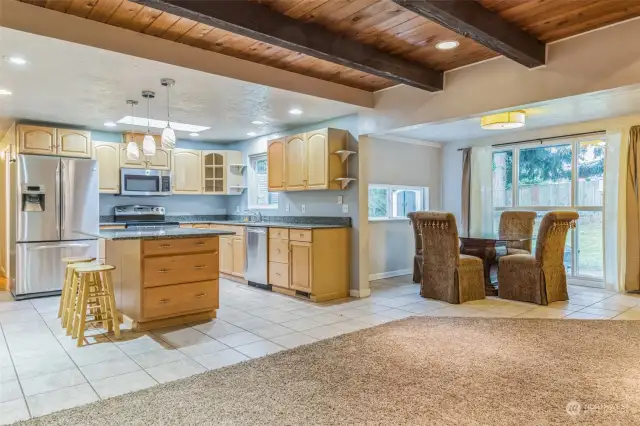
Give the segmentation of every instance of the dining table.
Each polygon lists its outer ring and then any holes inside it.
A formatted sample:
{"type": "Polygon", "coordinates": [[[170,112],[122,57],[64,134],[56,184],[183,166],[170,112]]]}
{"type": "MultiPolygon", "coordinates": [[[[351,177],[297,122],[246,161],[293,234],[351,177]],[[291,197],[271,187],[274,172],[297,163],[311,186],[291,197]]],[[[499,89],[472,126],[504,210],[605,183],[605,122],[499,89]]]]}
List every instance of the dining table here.
{"type": "Polygon", "coordinates": [[[497,268],[499,258],[507,255],[507,243],[512,242],[523,242],[534,239],[532,235],[501,235],[498,233],[483,233],[463,232],[458,235],[460,242],[460,253],[478,257],[482,259],[483,263],[485,286],[485,294],[488,296],[498,296],[498,281],[492,281],[491,276],[491,267],[495,265],[497,268]]]}

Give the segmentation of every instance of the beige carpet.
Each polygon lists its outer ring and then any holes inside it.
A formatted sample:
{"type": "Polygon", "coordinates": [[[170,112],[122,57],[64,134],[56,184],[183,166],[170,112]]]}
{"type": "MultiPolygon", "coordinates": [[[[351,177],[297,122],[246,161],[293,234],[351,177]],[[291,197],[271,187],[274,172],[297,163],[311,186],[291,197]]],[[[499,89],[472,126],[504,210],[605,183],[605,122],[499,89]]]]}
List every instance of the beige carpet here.
{"type": "Polygon", "coordinates": [[[640,323],[631,321],[584,321],[521,319],[443,318],[421,317],[398,321],[182,380],[28,421],[23,424],[56,425],[190,425],[213,424],[236,425],[353,425],[357,424],[420,425],[538,425],[558,424],[640,425],[640,323]]]}

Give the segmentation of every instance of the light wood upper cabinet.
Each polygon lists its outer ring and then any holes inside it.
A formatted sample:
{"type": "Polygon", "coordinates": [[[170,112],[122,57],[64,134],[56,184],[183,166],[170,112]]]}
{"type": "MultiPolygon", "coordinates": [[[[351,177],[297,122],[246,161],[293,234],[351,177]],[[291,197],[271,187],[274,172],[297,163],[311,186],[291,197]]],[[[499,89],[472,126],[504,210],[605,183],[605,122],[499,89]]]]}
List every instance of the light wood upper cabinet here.
{"type": "Polygon", "coordinates": [[[312,244],[308,242],[290,241],[290,288],[301,291],[310,293],[312,290],[312,244]]]}
{"type": "Polygon", "coordinates": [[[327,189],[329,185],[328,178],[328,168],[329,154],[328,149],[327,128],[319,131],[307,133],[305,135],[307,146],[306,152],[307,174],[306,189],[327,189]]]}
{"type": "Polygon", "coordinates": [[[172,159],[171,151],[163,148],[157,147],[155,155],[148,157],[146,169],[165,170],[171,170],[171,157],[172,159]]]}
{"type": "Polygon", "coordinates": [[[57,129],[56,136],[57,155],[63,156],[85,158],[92,158],[92,151],[91,132],[71,129],[57,129]]]}
{"type": "Polygon", "coordinates": [[[18,149],[19,153],[30,154],[37,154],[54,155],[57,153],[56,144],[56,129],[48,127],[27,125],[18,125],[17,129],[18,149]]]}
{"type": "Polygon", "coordinates": [[[104,193],[118,194],[120,191],[120,159],[121,143],[94,142],[94,155],[98,163],[99,171],[99,192],[104,193]]]}
{"type": "Polygon", "coordinates": [[[226,155],[224,151],[202,151],[202,163],[203,177],[202,186],[204,194],[225,194],[227,190],[226,178],[227,174],[227,166],[226,155]]]}
{"type": "Polygon", "coordinates": [[[285,138],[273,140],[268,143],[267,153],[268,175],[268,191],[282,191],[286,189],[285,148],[285,138]]]}
{"type": "Polygon", "coordinates": [[[291,136],[286,138],[285,143],[286,149],[285,154],[286,162],[285,166],[286,176],[286,190],[304,190],[306,186],[306,143],[304,134],[291,136]]]}
{"type": "Polygon", "coordinates": [[[202,160],[201,151],[197,150],[179,149],[173,149],[173,194],[202,194],[203,187],[202,172],[202,160]]]}
{"type": "Polygon", "coordinates": [[[236,236],[232,238],[233,262],[233,267],[232,274],[236,276],[243,277],[245,272],[245,249],[244,238],[241,236],[236,236]]]}
{"type": "Polygon", "coordinates": [[[142,169],[146,167],[146,160],[143,154],[142,149],[140,145],[138,145],[138,158],[134,160],[127,158],[127,147],[129,140],[125,143],[121,144],[120,155],[120,166],[123,168],[138,168],[142,169]]]}
{"type": "Polygon", "coordinates": [[[233,258],[234,253],[233,244],[233,236],[220,236],[219,257],[219,271],[225,273],[232,274],[234,270],[234,262],[233,258]]]}

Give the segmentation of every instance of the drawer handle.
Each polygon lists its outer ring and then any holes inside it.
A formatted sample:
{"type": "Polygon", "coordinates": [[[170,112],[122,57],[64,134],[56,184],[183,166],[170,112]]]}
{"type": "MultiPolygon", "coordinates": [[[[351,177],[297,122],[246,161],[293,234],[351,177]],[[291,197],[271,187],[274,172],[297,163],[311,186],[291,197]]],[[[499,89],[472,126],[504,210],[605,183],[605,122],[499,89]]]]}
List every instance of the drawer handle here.
{"type": "Polygon", "coordinates": [[[281,250],[279,249],[277,249],[277,253],[281,253],[281,250]]]}
{"type": "Polygon", "coordinates": [[[278,277],[279,276],[282,274],[277,272],[275,273],[278,277]]]}
{"type": "Polygon", "coordinates": [[[158,270],[158,273],[167,273],[171,271],[171,269],[162,269],[158,270]]]}
{"type": "Polygon", "coordinates": [[[195,244],[198,246],[203,246],[207,243],[203,242],[199,242],[195,244]]]}
{"type": "Polygon", "coordinates": [[[166,304],[171,300],[169,299],[160,299],[158,303],[161,304],[166,304]]]}
{"type": "Polygon", "coordinates": [[[194,298],[199,299],[204,297],[207,296],[207,293],[199,293],[194,296],[194,298]]]}
{"type": "Polygon", "coordinates": [[[299,234],[300,237],[304,237],[304,234],[302,233],[299,234]]]}
{"type": "Polygon", "coordinates": [[[202,269],[206,268],[206,265],[197,265],[192,268],[196,269],[202,269]]]}
{"type": "Polygon", "coordinates": [[[162,244],[158,247],[163,248],[170,248],[171,246],[171,244],[162,244]]]}

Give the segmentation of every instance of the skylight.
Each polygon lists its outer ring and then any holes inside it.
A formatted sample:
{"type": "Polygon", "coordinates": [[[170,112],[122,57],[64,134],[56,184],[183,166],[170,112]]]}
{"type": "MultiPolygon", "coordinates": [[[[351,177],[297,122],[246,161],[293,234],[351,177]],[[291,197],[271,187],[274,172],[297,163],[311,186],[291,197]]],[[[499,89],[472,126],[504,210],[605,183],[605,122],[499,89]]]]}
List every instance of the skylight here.
{"type": "MultiPolygon", "coordinates": [[[[212,127],[200,126],[176,122],[171,122],[170,124],[173,129],[178,131],[193,132],[199,132],[210,129],[212,127]]],[[[118,119],[118,123],[126,124],[144,127],[147,127],[147,118],[141,117],[136,117],[126,116],[119,120],[118,119]]],[[[163,129],[166,127],[167,121],[161,120],[149,119],[149,127],[163,129]]]]}

